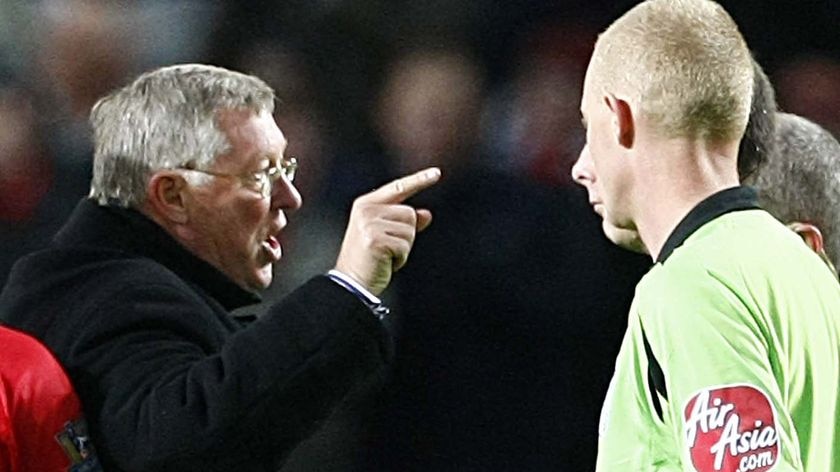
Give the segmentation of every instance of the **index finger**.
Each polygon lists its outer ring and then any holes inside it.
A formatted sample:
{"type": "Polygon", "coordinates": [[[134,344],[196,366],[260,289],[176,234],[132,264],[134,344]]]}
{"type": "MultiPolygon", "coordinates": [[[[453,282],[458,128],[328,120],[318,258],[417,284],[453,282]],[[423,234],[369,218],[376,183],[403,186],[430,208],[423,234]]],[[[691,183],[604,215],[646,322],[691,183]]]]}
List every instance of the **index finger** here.
{"type": "Polygon", "coordinates": [[[410,175],[399,178],[361,197],[368,201],[379,203],[400,203],[421,191],[433,185],[440,179],[441,173],[440,169],[436,167],[431,167],[410,175]]]}

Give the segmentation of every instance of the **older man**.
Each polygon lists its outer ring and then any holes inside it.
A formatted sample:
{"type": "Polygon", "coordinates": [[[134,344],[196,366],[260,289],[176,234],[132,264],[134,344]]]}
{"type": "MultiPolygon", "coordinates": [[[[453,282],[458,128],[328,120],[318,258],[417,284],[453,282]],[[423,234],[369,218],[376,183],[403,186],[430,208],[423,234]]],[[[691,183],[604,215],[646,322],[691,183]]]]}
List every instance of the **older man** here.
{"type": "Polygon", "coordinates": [[[840,266],[840,200],[840,143],[826,130],[808,119],[792,114],[778,112],[775,139],[775,151],[761,168],[744,181],[757,189],[761,206],[800,234],[806,242],[833,268],[840,266]]]}
{"type": "Polygon", "coordinates": [[[97,102],[91,114],[96,149],[90,199],[83,200],[49,248],[26,257],[15,266],[0,299],[0,319],[39,338],[59,357],[79,393],[105,470],[277,470],[290,450],[325,419],[348,393],[378,373],[387,360],[389,341],[379,320],[388,311],[377,298],[407,258],[417,232],[430,224],[431,213],[402,204],[403,200],[438,181],[439,170],[432,168],[395,181],[355,200],[335,270],[310,280],[258,320],[247,324],[232,317],[229,311],[256,301],[255,292],[271,283],[273,265],[283,255],[278,237],[287,223],[285,213],[301,206],[301,197],[292,183],[297,162],[284,154],[287,140],[272,118],[274,92],[257,78],[211,66],[181,65],[154,70],[97,102]]]}
{"type": "Polygon", "coordinates": [[[707,0],[649,0],[636,6],[607,29],[598,40],[586,76],[581,108],[587,129],[588,151],[577,165],[598,182],[599,194],[589,196],[596,210],[605,218],[605,234],[616,242],[629,232],[637,235],[656,263],[639,284],[613,379],[603,409],[597,470],[687,470],[710,471],[761,470],[835,470],[840,446],[838,396],[840,287],[826,265],[789,230],[758,208],[754,192],[738,185],[737,153],[749,114],[754,74],[749,52],[734,22],[719,5],[707,0]]]}

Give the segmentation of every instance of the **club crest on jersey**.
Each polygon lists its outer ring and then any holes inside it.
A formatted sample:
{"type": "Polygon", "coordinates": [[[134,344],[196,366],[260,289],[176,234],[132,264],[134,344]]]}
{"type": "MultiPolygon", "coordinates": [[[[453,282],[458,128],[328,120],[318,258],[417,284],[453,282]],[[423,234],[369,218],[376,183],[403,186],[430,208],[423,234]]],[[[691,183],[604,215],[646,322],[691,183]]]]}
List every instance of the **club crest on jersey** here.
{"type": "Polygon", "coordinates": [[[699,472],[766,472],[777,463],[780,452],[780,446],[774,411],[767,395],[761,389],[748,385],[731,385],[704,389],[695,394],[687,403],[684,409],[684,434],[694,468],[699,472]]]}

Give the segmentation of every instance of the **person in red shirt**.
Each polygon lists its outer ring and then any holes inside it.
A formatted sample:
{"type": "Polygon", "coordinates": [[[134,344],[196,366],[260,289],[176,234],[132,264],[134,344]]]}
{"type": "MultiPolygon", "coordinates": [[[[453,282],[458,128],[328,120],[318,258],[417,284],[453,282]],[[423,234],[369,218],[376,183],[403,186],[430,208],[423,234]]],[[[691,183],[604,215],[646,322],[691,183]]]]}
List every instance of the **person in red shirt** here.
{"type": "Polygon", "coordinates": [[[91,472],[102,470],[89,439],[79,400],[70,382],[61,366],[48,349],[32,337],[4,326],[0,326],[0,471],[91,472]]]}

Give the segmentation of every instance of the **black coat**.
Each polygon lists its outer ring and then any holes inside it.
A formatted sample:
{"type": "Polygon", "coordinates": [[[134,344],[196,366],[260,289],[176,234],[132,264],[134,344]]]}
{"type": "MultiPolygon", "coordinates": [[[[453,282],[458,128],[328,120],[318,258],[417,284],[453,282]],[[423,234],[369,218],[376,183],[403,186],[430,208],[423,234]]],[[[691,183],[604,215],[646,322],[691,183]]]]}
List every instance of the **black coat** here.
{"type": "Polygon", "coordinates": [[[313,432],[336,408],[347,394],[379,376],[389,358],[390,340],[380,323],[360,300],[324,276],[316,277],[269,310],[265,316],[247,325],[230,316],[230,310],[258,301],[255,296],[239,288],[213,267],[189,253],[158,226],[136,211],[100,206],[85,199],[50,246],[17,262],[0,297],[0,320],[40,338],[65,366],[84,405],[94,442],[106,471],[276,470],[293,447],[313,432]]]}

